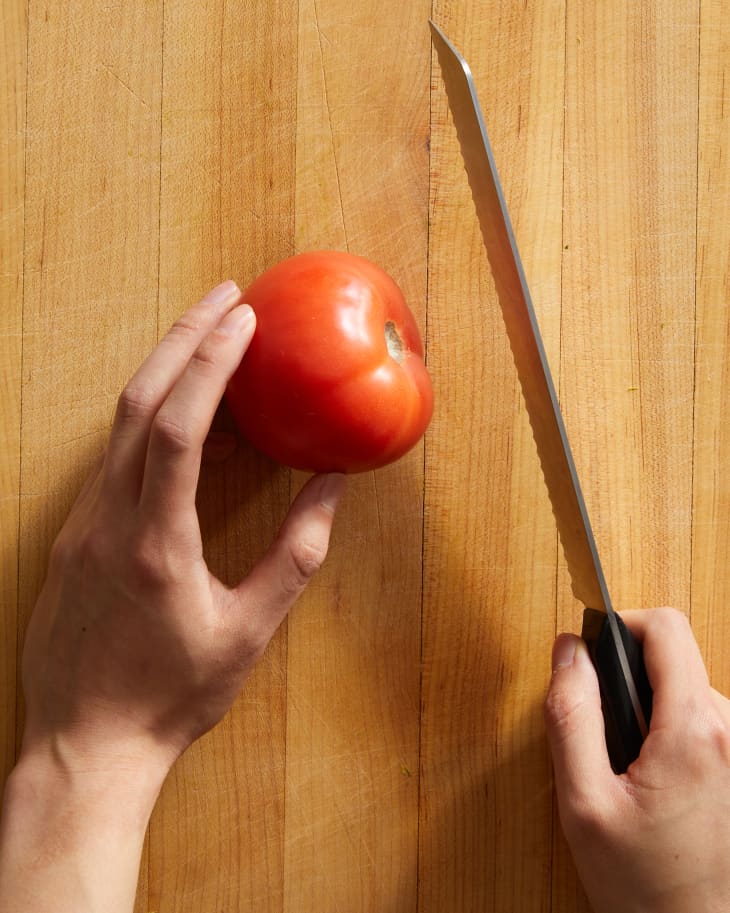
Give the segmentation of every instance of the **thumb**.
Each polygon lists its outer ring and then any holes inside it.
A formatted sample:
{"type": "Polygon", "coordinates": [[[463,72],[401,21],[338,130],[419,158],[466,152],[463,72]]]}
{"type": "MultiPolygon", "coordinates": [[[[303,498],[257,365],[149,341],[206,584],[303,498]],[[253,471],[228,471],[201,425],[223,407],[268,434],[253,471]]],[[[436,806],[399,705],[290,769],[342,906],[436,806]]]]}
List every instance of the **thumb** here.
{"type": "Polygon", "coordinates": [[[345,477],[339,473],[314,476],[307,482],[294,501],[275,541],[243,582],[237,587],[237,594],[246,607],[246,616],[266,642],[272,635],[326,557],[336,506],[345,488],[345,477]]]}
{"type": "Polygon", "coordinates": [[[598,681],[585,642],[575,635],[563,634],[558,637],[553,648],[553,673],[544,707],[546,726],[553,762],[556,788],[561,813],[572,807],[583,807],[595,799],[596,793],[609,776],[613,776],[606,747],[598,681]]]}

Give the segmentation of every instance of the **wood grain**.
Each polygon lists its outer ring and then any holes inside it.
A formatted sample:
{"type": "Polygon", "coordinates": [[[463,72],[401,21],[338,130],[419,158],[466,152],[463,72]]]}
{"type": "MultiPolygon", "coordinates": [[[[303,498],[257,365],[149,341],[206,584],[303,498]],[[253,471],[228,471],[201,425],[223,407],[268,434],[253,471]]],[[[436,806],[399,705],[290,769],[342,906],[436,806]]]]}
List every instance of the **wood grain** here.
{"type": "Polygon", "coordinates": [[[686,535],[692,507],[692,427],[695,257],[698,28],[696,3],[576,7],[568,16],[567,38],[564,267],[563,272],[562,388],[569,434],[576,428],[576,461],[581,472],[610,591],[617,608],[666,603],[689,609],[690,543],[686,535]]]}
{"type": "MultiPolygon", "coordinates": [[[[159,334],[209,288],[230,277],[243,287],[266,267],[292,253],[297,29],[287,2],[250,5],[245,9],[220,2],[207,5],[203,17],[198,3],[188,2],[165,5],[161,149],[160,279],[159,334]]],[[[227,719],[183,757],[167,782],[150,826],[149,909],[157,911],[279,911],[283,896],[284,782],[287,635],[281,630],[227,719]]],[[[209,566],[227,583],[234,586],[273,538],[289,503],[289,474],[243,447],[222,466],[204,466],[198,500],[209,566]]],[[[221,412],[218,425],[230,428],[230,420],[221,412]]]]}
{"type": "Polygon", "coordinates": [[[160,76],[150,64],[149,49],[161,35],[152,7],[120,4],[97,13],[72,2],[66,9],[35,4],[29,18],[25,204],[26,214],[23,313],[24,374],[23,378],[21,510],[21,615],[25,617],[44,575],[48,546],[62,522],[93,457],[102,449],[117,395],[132,366],[153,343],[156,315],[149,303],[156,295],[160,76]],[[96,38],[90,49],[86,40],[90,33],[96,38]]]}
{"type": "Polygon", "coordinates": [[[73,2],[63,9],[35,3],[29,11],[25,210],[26,225],[23,290],[23,362],[21,434],[20,595],[19,620],[23,627],[44,577],[48,550],[93,459],[103,448],[115,400],[130,368],[153,343],[155,319],[146,313],[147,302],[156,292],[158,207],[159,77],[149,65],[149,48],[156,36],[154,8],[119,4],[95,11],[73,2]]]}
{"type": "MultiPolygon", "coordinates": [[[[426,491],[421,820],[419,910],[549,910],[551,820],[548,764],[540,726],[541,704],[549,662],[530,653],[528,643],[550,644],[555,628],[555,565],[557,537],[466,180],[438,78],[433,84],[431,214],[429,257],[429,358],[439,405],[427,446],[426,491]]],[[[470,62],[528,274],[533,284],[548,349],[558,370],[563,102],[562,77],[563,5],[546,2],[529,5],[438,4],[435,15],[470,62]]]]}
{"type": "MultiPolygon", "coordinates": [[[[616,609],[671,604],[689,612],[692,493],[694,282],[696,198],[698,24],[696,3],[635,4],[628,2],[608,5],[568,5],[566,36],[566,89],[561,357],[561,391],[566,421],[609,588],[616,609]]],[[[561,838],[557,841],[553,905],[567,911],[588,909],[561,838]]],[[[561,628],[579,630],[579,619],[568,603],[559,616],[561,628]]]]}
{"type": "MultiPolygon", "coordinates": [[[[437,408],[425,442],[395,466],[350,480],[326,566],[278,634],[227,719],[185,755],[168,780],[150,825],[136,913],[355,912],[366,913],[587,913],[589,908],[559,830],[541,714],[555,632],[580,629],[580,608],[572,597],[429,37],[426,19],[433,14],[472,65],[616,608],[669,603],[688,611],[715,686],[730,692],[728,461],[730,318],[729,28],[723,0],[591,3],[442,0],[397,4],[359,0],[258,0],[249,3],[37,2],[5,0],[0,17],[0,369],[2,376],[0,479],[0,772],[12,766],[23,722],[17,675],[23,631],[45,571],[49,547],[94,456],[104,446],[119,390],[169,324],[206,290],[227,277],[244,286],[267,266],[297,250],[332,247],[367,255],[398,279],[426,335],[437,408]]],[[[197,498],[207,558],[224,581],[236,583],[271,541],[303,476],[275,466],[242,443],[230,461],[204,466],[197,498]]],[[[230,416],[221,408],[215,426],[230,430],[230,416]]]]}
{"type": "Polygon", "coordinates": [[[27,30],[26,7],[22,0],[11,0],[0,8],[0,185],[0,553],[0,715],[0,776],[4,780],[14,764],[16,745],[16,674],[21,443],[20,439],[22,344],[23,260],[25,187],[25,119],[27,30]]]}
{"type": "MultiPolygon", "coordinates": [[[[290,618],[287,701],[286,910],[295,913],[325,910],[375,910],[405,913],[416,909],[418,783],[423,454],[421,446],[393,467],[352,480],[336,526],[335,539],[327,565],[290,618]]],[[[341,248],[374,260],[395,277],[422,326],[425,322],[428,164],[428,3],[416,2],[395,9],[385,4],[354,6],[347,0],[302,0],[299,17],[299,72],[295,233],[297,249],[341,248]]]]}
{"type": "Polygon", "coordinates": [[[694,427],[694,491],[692,537],[692,623],[706,659],[713,685],[724,693],[730,692],[730,667],[728,660],[730,625],[726,608],[730,594],[727,569],[730,565],[730,482],[726,468],[730,459],[730,377],[728,373],[730,362],[730,245],[725,226],[730,202],[730,24],[724,4],[715,0],[703,0],[700,11],[700,34],[697,197],[697,234],[694,427]]]}
{"type": "Polygon", "coordinates": [[[159,210],[159,137],[161,20],[154,6],[119,2],[92,9],[83,4],[34,4],[29,9],[27,54],[28,80],[25,177],[25,234],[23,288],[23,364],[21,432],[19,625],[22,631],[44,577],[48,550],[95,456],[103,449],[119,389],[155,341],[159,210]]]}

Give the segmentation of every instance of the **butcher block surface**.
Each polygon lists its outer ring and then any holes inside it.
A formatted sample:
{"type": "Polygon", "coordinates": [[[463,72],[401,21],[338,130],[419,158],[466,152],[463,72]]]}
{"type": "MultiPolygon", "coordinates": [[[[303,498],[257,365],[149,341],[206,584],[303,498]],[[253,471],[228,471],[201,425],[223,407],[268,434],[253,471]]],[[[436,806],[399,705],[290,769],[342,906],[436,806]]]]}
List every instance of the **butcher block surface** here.
{"type": "MultiPolygon", "coordinates": [[[[136,913],[580,913],[589,910],[560,830],[542,715],[555,633],[580,630],[582,607],[573,599],[430,39],[429,16],[443,28],[472,66],[613,601],[618,609],[672,604],[688,614],[715,687],[730,693],[730,435],[730,20],[721,0],[614,0],[610,3],[558,0],[317,0],[38,2],[4,0],[0,14],[0,532],[0,771],[7,775],[19,750],[23,710],[18,681],[23,635],[46,568],[49,548],[90,466],[105,447],[119,390],[174,319],[208,289],[228,277],[244,286],[268,266],[300,250],[341,248],[373,259],[399,282],[424,334],[437,405],[426,439],[395,465],[350,479],[325,566],[285,622],[226,719],[182,757],[167,780],[151,821],[143,856],[136,913]]],[[[305,475],[274,465],[242,442],[230,460],[203,468],[197,501],[209,565],[227,583],[238,582],[271,541],[305,475]]]]}

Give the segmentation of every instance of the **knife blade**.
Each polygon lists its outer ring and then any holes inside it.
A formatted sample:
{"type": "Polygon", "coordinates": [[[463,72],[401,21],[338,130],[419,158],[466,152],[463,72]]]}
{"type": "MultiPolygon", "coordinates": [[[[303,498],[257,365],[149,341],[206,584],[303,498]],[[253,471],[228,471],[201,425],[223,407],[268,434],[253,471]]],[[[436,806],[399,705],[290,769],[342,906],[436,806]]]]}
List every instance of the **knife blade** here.
{"type": "Polygon", "coordinates": [[[432,36],[498,298],[572,584],[573,594],[584,607],[582,632],[598,676],[608,752],[613,769],[620,774],[635,760],[647,735],[651,712],[652,694],[645,669],[641,646],[612,607],[538,324],[470,68],[445,34],[430,20],[432,36]]]}

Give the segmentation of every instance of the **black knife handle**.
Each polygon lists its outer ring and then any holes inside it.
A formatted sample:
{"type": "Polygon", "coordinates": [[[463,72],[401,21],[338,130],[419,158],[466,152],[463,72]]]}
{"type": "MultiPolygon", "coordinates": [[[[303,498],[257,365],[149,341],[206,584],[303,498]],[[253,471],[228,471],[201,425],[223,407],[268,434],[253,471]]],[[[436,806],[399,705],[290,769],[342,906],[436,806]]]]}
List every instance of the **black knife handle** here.
{"type": "MultiPolygon", "coordinates": [[[[638,756],[644,739],[634,708],[606,613],[588,608],[584,610],[582,635],[587,644],[599,681],[607,747],[612,767],[616,773],[623,773],[638,756]]],[[[647,728],[650,720],[652,707],[652,693],[646,673],[641,645],[616,613],[616,620],[647,728]]]]}

